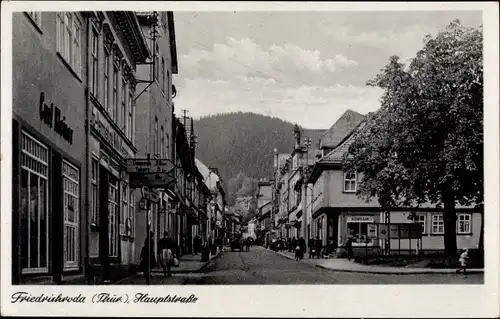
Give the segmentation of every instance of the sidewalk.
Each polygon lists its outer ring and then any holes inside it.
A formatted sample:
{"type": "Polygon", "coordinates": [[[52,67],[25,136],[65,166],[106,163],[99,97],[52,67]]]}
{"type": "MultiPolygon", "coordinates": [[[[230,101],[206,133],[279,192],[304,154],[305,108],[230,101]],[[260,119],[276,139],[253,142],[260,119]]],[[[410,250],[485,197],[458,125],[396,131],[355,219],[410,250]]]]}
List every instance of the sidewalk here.
{"type": "MultiPolygon", "coordinates": [[[[179,267],[171,267],[171,274],[182,273],[189,273],[200,272],[210,261],[219,256],[221,252],[219,252],[214,255],[210,255],[210,256],[208,261],[201,261],[201,253],[196,255],[189,254],[181,256],[179,260],[179,267]]],[[[152,270],[152,274],[159,273],[163,274],[163,269],[159,266],[152,270]]]]}
{"type": "MultiPolygon", "coordinates": [[[[385,267],[365,265],[359,264],[354,262],[350,262],[346,259],[335,258],[327,259],[309,259],[306,254],[304,258],[301,262],[306,263],[321,268],[334,271],[343,272],[363,273],[382,274],[392,274],[396,275],[415,274],[444,274],[455,273],[456,269],[417,268],[393,267],[385,267]]],[[[294,260],[294,253],[286,251],[287,252],[275,252],[278,254],[286,258],[294,260]]],[[[484,273],[484,269],[468,269],[467,272],[471,274],[476,273],[484,273]]]]}

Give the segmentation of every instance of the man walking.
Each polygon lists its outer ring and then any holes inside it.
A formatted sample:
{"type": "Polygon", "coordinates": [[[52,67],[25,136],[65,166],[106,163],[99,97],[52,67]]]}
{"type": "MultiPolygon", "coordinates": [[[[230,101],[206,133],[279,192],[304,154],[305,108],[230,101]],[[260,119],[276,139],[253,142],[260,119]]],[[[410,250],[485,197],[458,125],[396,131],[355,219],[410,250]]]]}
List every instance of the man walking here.
{"type": "Polygon", "coordinates": [[[171,271],[172,263],[174,256],[174,252],[176,249],[174,242],[168,236],[168,234],[165,230],[163,238],[161,238],[158,243],[158,247],[160,254],[159,258],[161,266],[163,267],[164,277],[171,276],[171,271]]]}

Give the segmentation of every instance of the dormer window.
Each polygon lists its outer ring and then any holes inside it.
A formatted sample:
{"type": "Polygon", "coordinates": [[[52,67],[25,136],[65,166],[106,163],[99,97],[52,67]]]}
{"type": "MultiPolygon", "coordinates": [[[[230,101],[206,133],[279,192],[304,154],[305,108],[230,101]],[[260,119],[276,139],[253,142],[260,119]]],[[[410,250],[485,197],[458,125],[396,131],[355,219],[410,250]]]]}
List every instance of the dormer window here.
{"type": "Polygon", "coordinates": [[[344,192],[353,193],[355,193],[357,189],[357,175],[354,171],[354,173],[348,172],[344,172],[344,192]]]}

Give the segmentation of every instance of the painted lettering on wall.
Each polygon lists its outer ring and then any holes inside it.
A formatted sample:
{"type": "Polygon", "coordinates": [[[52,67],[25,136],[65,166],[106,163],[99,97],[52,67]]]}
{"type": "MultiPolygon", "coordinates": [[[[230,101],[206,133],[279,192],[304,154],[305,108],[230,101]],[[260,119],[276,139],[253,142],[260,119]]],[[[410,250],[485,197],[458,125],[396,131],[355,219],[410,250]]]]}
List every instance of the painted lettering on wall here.
{"type": "Polygon", "coordinates": [[[41,92],[40,97],[39,108],[40,118],[45,124],[51,128],[64,139],[71,144],[73,140],[73,130],[67,125],[65,116],[61,116],[61,110],[52,103],[48,106],[45,102],[45,97],[44,92],[41,92]]]}
{"type": "Polygon", "coordinates": [[[92,119],[91,125],[102,137],[105,141],[117,151],[125,158],[132,158],[133,155],[130,149],[126,147],[126,144],[117,132],[107,123],[98,116],[97,116],[92,119]]]}

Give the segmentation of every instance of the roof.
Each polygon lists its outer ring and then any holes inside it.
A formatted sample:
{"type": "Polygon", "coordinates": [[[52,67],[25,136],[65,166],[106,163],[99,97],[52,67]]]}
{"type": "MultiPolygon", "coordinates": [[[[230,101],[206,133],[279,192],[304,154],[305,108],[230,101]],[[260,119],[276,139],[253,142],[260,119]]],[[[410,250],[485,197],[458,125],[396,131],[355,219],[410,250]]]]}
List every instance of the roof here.
{"type": "Polygon", "coordinates": [[[137,63],[142,63],[146,61],[150,56],[150,52],[141,28],[140,27],[139,22],[135,13],[131,11],[114,11],[113,13],[118,25],[122,32],[133,55],[134,61],[137,63]]]}
{"type": "Polygon", "coordinates": [[[302,134],[302,138],[310,138],[312,142],[311,150],[312,149],[317,149],[319,146],[321,138],[327,131],[327,129],[303,129],[302,134]]]}
{"type": "Polygon", "coordinates": [[[319,146],[321,148],[335,148],[344,141],[347,136],[362,122],[366,119],[366,116],[356,112],[349,109],[329,128],[321,138],[319,146]]]}
{"type": "Polygon", "coordinates": [[[329,165],[341,165],[343,162],[345,154],[347,153],[350,146],[354,141],[356,136],[355,132],[361,130],[366,122],[367,121],[361,121],[358,125],[350,130],[338,144],[338,146],[324,156],[315,164],[311,173],[308,180],[308,183],[314,183],[317,179],[323,170],[320,166],[329,165]]]}
{"type": "Polygon", "coordinates": [[[196,158],[195,160],[195,164],[198,170],[201,174],[203,177],[205,181],[205,185],[212,191],[217,190],[217,185],[220,180],[219,176],[215,173],[211,172],[209,168],[199,160],[196,158]]]}

